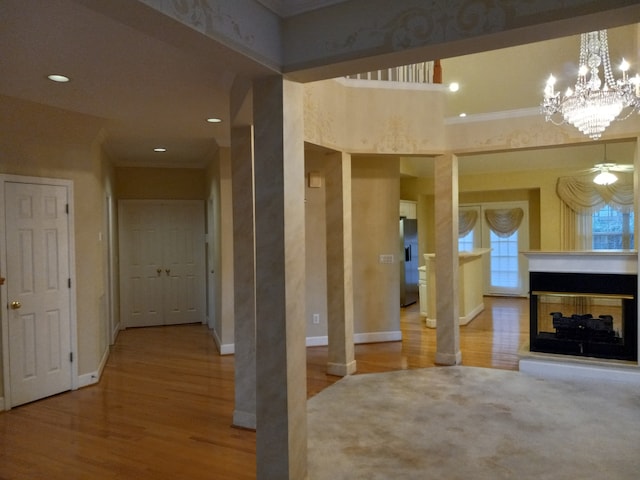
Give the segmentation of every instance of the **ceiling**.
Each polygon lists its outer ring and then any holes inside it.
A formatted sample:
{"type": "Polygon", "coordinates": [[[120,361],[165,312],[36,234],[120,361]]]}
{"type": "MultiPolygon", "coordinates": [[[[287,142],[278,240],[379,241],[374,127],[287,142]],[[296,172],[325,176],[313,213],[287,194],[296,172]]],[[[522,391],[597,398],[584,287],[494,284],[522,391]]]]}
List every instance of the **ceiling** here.
{"type": "MultiPolygon", "coordinates": [[[[36,0],[1,0],[0,5],[0,43],[3,47],[0,82],[0,101],[15,104],[15,108],[3,110],[11,113],[13,123],[20,122],[18,115],[27,110],[31,113],[30,122],[40,110],[43,118],[56,118],[58,131],[80,130],[90,124],[99,126],[104,133],[106,150],[120,165],[202,167],[208,154],[220,145],[229,146],[229,90],[237,74],[253,76],[268,72],[266,68],[199,34],[158,15],[142,15],[149,9],[140,2],[121,2],[116,15],[105,3],[85,0],[58,0],[51,2],[36,0]],[[57,84],[45,78],[52,73],[64,74],[72,79],[69,83],[57,84]],[[211,124],[205,120],[210,117],[220,117],[223,123],[211,124]],[[164,154],[153,153],[153,147],[166,147],[164,154]]],[[[550,72],[556,74],[571,70],[578,55],[578,40],[574,37],[443,60],[444,81],[459,81],[462,89],[450,99],[448,109],[451,116],[463,112],[477,114],[517,108],[537,108],[544,81],[550,72]]],[[[259,0],[261,4],[283,17],[331,5],[346,0],[259,0]]],[[[637,64],[637,29],[636,25],[610,30],[610,43],[614,60],[625,47],[634,72],[637,64]]]]}
{"type": "Polygon", "coordinates": [[[256,0],[261,4],[268,8],[280,16],[284,18],[296,15],[302,13],[347,1],[348,0],[256,0]]]}

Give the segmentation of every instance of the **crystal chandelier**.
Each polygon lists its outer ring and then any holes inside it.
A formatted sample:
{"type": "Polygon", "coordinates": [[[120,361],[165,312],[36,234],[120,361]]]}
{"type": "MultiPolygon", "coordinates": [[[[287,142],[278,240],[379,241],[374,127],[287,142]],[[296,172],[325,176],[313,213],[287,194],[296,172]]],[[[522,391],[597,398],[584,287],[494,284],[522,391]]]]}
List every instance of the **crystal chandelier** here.
{"type": "Polygon", "coordinates": [[[620,67],[622,78],[616,81],[613,76],[610,62],[606,29],[581,34],[578,77],[574,89],[568,88],[564,96],[554,90],[555,80],[552,74],[547,81],[542,104],[542,110],[546,120],[558,125],[569,122],[592,139],[598,139],[613,120],[624,111],[624,119],[640,107],[640,76],[628,78],[629,64],[623,59],[620,67]],[[600,68],[603,69],[604,83],[600,76],[600,68]]]}

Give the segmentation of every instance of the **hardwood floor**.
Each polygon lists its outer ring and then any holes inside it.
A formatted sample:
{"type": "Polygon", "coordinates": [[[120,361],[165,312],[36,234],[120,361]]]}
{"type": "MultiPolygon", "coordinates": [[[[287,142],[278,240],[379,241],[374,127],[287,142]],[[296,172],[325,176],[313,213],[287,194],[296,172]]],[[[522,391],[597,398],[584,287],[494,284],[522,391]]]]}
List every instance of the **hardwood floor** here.
{"type": "MultiPolygon", "coordinates": [[[[0,479],[66,479],[140,479],[255,479],[255,432],[230,427],[233,410],[233,356],[219,356],[207,328],[203,325],[126,329],[119,335],[99,384],[22,406],[0,414],[0,479]]],[[[517,350],[528,336],[528,304],[526,299],[486,298],[486,310],[468,325],[461,328],[461,347],[464,365],[511,369],[517,369],[517,350]]],[[[433,366],[435,354],[435,330],[425,328],[415,305],[402,310],[401,317],[403,341],[355,346],[359,373],[366,373],[433,366]]],[[[327,347],[308,348],[308,395],[312,396],[340,378],[326,375],[327,347]]]]}

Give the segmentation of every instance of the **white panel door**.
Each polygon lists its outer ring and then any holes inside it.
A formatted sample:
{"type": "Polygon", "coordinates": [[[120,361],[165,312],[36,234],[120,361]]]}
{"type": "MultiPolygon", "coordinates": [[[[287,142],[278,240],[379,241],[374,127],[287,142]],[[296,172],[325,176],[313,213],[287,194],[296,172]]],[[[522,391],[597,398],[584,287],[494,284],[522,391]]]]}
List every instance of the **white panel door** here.
{"type": "Polygon", "coordinates": [[[8,326],[9,340],[10,382],[11,405],[15,406],[68,390],[72,388],[71,350],[69,238],[67,206],[68,200],[67,188],[63,186],[41,185],[21,183],[5,183],[5,222],[7,261],[8,326]]]}
{"type": "Polygon", "coordinates": [[[205,275],[204,208],[202,202],[192,201],[121,201],[120,206],[120,242],[122,320],[125,327],[134,327],[203,322],[205,318],[205,275]]]}

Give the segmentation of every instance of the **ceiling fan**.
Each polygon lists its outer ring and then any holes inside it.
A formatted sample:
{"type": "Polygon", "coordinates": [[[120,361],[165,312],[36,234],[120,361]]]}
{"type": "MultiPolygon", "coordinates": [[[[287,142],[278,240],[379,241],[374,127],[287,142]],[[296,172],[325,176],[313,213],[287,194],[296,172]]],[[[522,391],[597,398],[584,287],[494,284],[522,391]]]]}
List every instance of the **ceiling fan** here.
{"type": "Polygon", "coordinates": [[[618,179],[613,172],[628,173],[633,172],[634,168],[633,164],[619,164],[607,161],[606,152],[606,144],[604,144],[604,161],[601,163],[595,164],[593,168],[588,171],[591,172],[600,172],[594,177],[593,182],[599,185],[609,185],[615,183],[618,179]]]}

